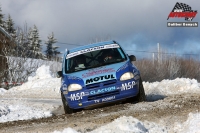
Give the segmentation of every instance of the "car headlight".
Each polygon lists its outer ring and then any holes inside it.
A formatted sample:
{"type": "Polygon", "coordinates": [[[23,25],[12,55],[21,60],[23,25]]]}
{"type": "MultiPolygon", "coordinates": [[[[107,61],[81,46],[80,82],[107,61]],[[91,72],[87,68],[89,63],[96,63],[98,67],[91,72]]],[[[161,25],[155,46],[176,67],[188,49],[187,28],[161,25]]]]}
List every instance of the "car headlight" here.
{"type": "Polygon", "coordinates": [[[120,81],[128,80],[133,78],[134,77],[133,73],[129,72],[124,73],[120,78],[120,81]]]}
{"type": "Polygon", "coordinates": [[[82,86],[78,84],[70,84],[68,87],[68,91],[75,91],[83,89],[82,88],[82,86]]]}

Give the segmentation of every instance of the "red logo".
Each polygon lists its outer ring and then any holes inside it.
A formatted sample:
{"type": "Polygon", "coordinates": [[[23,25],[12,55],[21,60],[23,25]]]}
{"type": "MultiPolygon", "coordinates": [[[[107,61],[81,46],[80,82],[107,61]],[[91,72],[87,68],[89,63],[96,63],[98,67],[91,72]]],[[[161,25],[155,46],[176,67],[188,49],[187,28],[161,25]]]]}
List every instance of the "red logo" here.
{"type": "Polygon", "coordinates": [[[182,3],[177,2],[174,7],[173,9],[168,16],[168,17],[167,21],[169,18],[179,17],[177,18],[185,18],[186,21],[192,21],[195,16],[196,16],[197,12],[197,10],[192,10],[192,9],[189,5],[182,3]]]}

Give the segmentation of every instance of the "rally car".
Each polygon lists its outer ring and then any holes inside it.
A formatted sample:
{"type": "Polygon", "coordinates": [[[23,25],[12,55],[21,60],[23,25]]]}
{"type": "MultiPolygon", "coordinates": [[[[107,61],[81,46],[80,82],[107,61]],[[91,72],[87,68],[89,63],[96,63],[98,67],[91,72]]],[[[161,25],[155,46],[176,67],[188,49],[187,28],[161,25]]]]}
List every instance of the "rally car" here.
{"type": "Polygon", "coordinates": [[[136,67],[132,62],[136,60],[135,56],[133,55],[128,56],[122,48],[118,42],[114,41],[109,41],[105,42],[101,42],[87,45],[79,47],[69,50],[68,49],[64,55],[62,66],[62,71],[57,72],[59,78],[61,76],[61,86],[60,90],[61,92],[61,96],[64,108],[66,114],[72,113],[79,109],[87,108],[96,105],[119,101],[122,100],[127,99],[132,102],[136,101],[140,102],[145,100],[145,94],[139,70],[136,67]]]}

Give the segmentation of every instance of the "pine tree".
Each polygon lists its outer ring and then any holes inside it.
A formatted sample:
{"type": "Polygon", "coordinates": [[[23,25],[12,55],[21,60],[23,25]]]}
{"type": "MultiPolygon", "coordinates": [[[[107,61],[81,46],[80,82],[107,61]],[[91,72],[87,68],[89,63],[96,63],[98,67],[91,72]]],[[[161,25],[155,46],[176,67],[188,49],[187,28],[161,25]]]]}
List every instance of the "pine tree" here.
{"type": "Polygon", "coordinates": [[[34,24],[34,28],[33,29],[31,28],[30,27],[28,35],[29,43],[29,49],[30,47],[29,52],[30,50],[29,56],[32,58],[43,58],[43,55],[41,51],[41,40],[39,38],[39,33],[37,28],[34,24]]]}
{"type": "Polygon", "coordinates": [[[6,31],[12,35],[13,37],[15,35],[14,22],[11,17],[9,13],[7,20],[5,22],[5,27],[6,31]]]}
{"type": "Polygon", "coordinates": [[[53,47],[53,44],[57,42],[55,38],[54,39],[54,35],[53,31],[52,34],[47,37],[48,39],[48,41],[44,43],[47,44],[47,50],[45,51],[47,59],[51,60],[55,53],[55,47],[53,47]]]}
{"type": "Polygon", "coordinates": [[[0,8],[0,26],[3,27],[4,23],[3,19],[4,15],[2,13],[1,6],[0,8]]]}
{"type": "Polygon", "coordinates": [[[56,49],[60,47],[56,46],[54,46],[53,49],[53,51],[55,59],[56,59],[58,54],[61,54],[61,52],[60,52],[56,49]]]}

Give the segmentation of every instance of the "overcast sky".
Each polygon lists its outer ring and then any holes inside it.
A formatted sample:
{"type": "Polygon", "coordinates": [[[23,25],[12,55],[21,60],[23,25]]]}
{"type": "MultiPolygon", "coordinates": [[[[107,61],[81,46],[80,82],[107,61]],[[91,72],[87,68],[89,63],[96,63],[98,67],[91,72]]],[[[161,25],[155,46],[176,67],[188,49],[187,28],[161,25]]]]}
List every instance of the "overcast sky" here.
{"type": "MultiPolygon", "coordinates": [[[[183,0],[179,1],[169,0],[126,0],[1,0],[0,3],[2,11],[4,15],[4,20],[10,14],[15,24],[15,27],[23,27],[26,21],[29,27],[33,27],[34,24],[38,27],[41,40],[47,40],[47,36],[54,31],[55,38],[60,42],[74,44],[86,44],[97,38],[104,40],[109,38],[110,39],[118,41],[125,49],[141,51],[156,51],[158,42],[162,48],[169,52],[193,53],[198,54],[200,53],[200,27],[167,27],[167,22],[178,22],[176,21],[186,22],[184,18],[170,18],[167,20],[169,14],[177,2],[181,2],[187,4],[192,7],[192,11],[197,9],[198,13],[192,22],[197,22],[200,24],[200,0],[183,0]]],[[[69,49],[77,46],[73,45],[70,45],[58,43],[54,45],[60,46],[60,51],[64,52],[65,47],[69,49]]],[[[136,56],[141,53],[132,51],[136,56]]]]}

